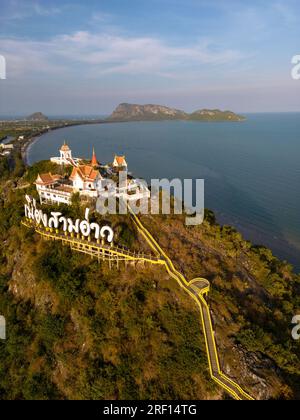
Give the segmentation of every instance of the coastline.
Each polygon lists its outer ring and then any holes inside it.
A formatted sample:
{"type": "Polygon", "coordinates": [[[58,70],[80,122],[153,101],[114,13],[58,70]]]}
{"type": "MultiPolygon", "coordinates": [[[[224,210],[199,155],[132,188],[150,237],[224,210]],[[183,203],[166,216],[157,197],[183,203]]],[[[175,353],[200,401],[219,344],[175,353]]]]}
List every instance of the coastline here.
{"type": "Polygon", "coordinates": [[[51,128],[50,130],[46,130],[32,136],[27,139],[26,139],[25,143],[21,146],[21,151],[22,159],[24,163],[26,166],[30,166],[29,159],[29,153],[31,148],[34,144],[36,142],[45,134],[51,131],[62,129],[64,128],[77,126],[86,125],[101,124],[107,122],[103,120],[94,120],[92,121],[78,121],[52,127],[51,128]]]}
{"type": "Polygon", "coordinates": [[[41,134],[36,136],[35,136],[28,139],[28,140],[21,149],[21,153],[23,161],[26,166],[30,166],[29,159],[29,153],[31,149],[31,148],[35,143],[35,142],[39,140],[43,134],[41,134]]]}
{"type": "MultiPolygon", "coordinates": [[[[300,267],[299,258],[297,258],[297,249],[288,242],[282,237],[278,236],[270,237],[265,231],[261,231],[258,229],[253,229],[253,226],[244,224],[241,220],[233,220],[231,216],[223,213],[223,209],[210,207],[217,217],[217,223],[224,225],[230,226],[237,230],[242,235],[244,239],[248,240],[255,246],[259,247],[261,246],[270,249],[273,255],[281,261],[286,261],[292,265],[296,273],[300,272],[300,267]]],[[[24,157],[26,164],[30,166],[30,158],[29,158],[31,147],[40,139],[42,135],[47,133],[43,133],[34,136],[29,139],[25,147],[25,152],[24,157]]],[[[115,124],[115,122],[107,121],[100,121],[103,123],[115,124]]],[[[65,128],[65,126],[61,126],[52,129],[58,130],[60,128],[65,128]]],[[[87,125],[85,124],[71,124],[74,125],[87,125]]],[[[100,122],[93,122],[93,124],[97,124],[100,122]]]]}
{"type": "Polygon", "coordinates": [[[95,120],[86,120],[70,122],[63,125],[54,126],[49,130],[44,131],[34,135],[33,137],[28,138],[21,148],[21,152],[23,161],[25,165],[30,165],[28,155],[29,151],[32,146],[42,135],[47,133],[47,132],[65,128],[68,127],[87,125],[102,124],[107,124],[139,122],[151,122],[174,121],[186,121],[202,123],[224,123],[228,122],[230,123],[243,122],[247,120],[246,116],[244,119],[234,121],[226,120],[218,120],[214,121],[212,120],[206,120],[180,119],[178,118],[174,119],[150,120],[136,119],[138,120],[132,119],[128,120],[124,119],[108,119],[110,118],[95,120]]]}

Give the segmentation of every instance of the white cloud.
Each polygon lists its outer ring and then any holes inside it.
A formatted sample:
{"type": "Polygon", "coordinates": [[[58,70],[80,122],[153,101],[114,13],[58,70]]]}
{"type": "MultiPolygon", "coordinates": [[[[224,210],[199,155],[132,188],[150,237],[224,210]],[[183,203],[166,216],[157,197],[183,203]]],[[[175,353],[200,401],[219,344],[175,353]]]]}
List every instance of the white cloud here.
{"type": "Polygon", "coordinates": [[[110,21],[113,20],[113,15],[109,13],[101,12],[97,11],[97,12],[92,13],[91,20],[92,23],[105,23],[110,21]]]}
{"type": "Polygon", "coordinates": [[[42,3],[37,0],[29,0],[25,1],[19,0],[8,0],[5,5],[1,6],[1,10],[0,21],[6,21],[21,20],[35,15],[40,16],[46,16],[55,15],[61,12],[61,8],[55,7],[42,5],[42,3]]]}
{"type": "Polygon", "coordinates": [[[206,40],[197,42],[192,45],[181,46],[171,45],[158,38],[150,37],[128,37],[106,33],[93,33],[85,31],[79,31],[72,34],[61,35],[45,41],[35,41],[23,39],[1,39],[1,53],[6,56],[11,74],[19,76],[44,72],[45,74],[60,73],[69,74],[87,75],[94,77],[112,74],[125,74],[135,75],[148,74],[172,78],[180,76],[181,72],[198,75],[203,67],[207,65],[215,66],[235,63],[241,59],[242,55],[239,51],[221,48],[206,40]]]}

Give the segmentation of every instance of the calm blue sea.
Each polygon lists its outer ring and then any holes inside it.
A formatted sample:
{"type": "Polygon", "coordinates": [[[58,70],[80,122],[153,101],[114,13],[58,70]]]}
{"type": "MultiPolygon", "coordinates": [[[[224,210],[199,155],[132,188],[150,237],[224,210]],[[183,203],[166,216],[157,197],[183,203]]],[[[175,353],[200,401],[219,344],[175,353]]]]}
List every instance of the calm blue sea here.
{"type": "Polygon", "coordinates": [[[205,205],[215,211],[220,222],[233,225],[239,229],[248,240],[271,247],[276,255],[291,262],[300,270],[300,114],[253,114],[247,116],[247,121],[240,123],[207,123],[176,121],[158,122],[116,123],[71,127],[50,132],[44,135],[30,147],[28,158],[30,163],[58,155],[58,150],[65,138],[72,149],[74,156],[91,156],[93,145],[100,162],[111,162],[115,153],[125,154],[129,165],[129,170],[135,174],[148,180],[152,178],[205,178],[205,205]]]}

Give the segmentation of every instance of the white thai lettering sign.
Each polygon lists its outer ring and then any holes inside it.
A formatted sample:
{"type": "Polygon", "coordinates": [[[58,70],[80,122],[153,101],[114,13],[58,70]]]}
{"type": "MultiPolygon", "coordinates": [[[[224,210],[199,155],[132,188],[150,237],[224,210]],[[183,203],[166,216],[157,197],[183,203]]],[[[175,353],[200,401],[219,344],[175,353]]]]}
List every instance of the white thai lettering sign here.
{"type": "Polygon", "coordinates": [[[6,338],[6,321],[4,316],[0,315],[0,338],[1,340],[5,340],[6,338]]]}
{"type": "Polygon", "coordinates": [[[86,208],[85,213],[85,220],[76,219],[74,222],[73,219],[64,217],[61,212],[51,212],[49,216],[40,209],[37,208],[37,204],[35,199],[28,195],[26,195],[25,212],[25,217],[32,220],[38,226],[42,226],[46,228],[51,228],[58,229],[61,227],[64,232],[80,234],[84,237],[94,237],[96,240],[100,238],[105,239],[110,243],[113,241],[114,233],[111,227],[107,225],[100,227],[99,223],[89,222],[89,208],[86,208]]]}

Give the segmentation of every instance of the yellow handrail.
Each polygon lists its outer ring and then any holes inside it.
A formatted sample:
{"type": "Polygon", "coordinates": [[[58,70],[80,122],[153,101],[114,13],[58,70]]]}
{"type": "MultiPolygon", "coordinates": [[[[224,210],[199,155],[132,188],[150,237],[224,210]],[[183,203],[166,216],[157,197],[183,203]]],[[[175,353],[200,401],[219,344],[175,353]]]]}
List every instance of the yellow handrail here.
{"type": "Polygon", "coordinates": [[[75,245],[84,245],[85,249],[76,249],[74,250],[84,252],[90,255],[95,256],[93,249],[100,251],[104,251],[110,256],[119,256],[128,260],[138,260],[148,262],[152,264],[159,264],[164,265],[169,274],[196,302],[199,307],[204,335],[210,375],[213,380],[237,400],[253,400],[253,398],[248,394],[237,384],[229,378],[221,371],[217,349],[212,324],[209,307],[204,297],[205,294],[209,292],[210,284],[208,280],[203,278],[196,278],[188,282],[182,274],[175,268],[173,263],[157,242],[128,205],[132,219],[138,231],[140,232],[156,255],[156,257],[150,256],[137,256],[133,253],[129,251],[121,250],[115,247],[110,247],[90,242],[83,241],[79,239],[61,235],[57,233],[47,232],[42,229],[22,221],[22,224],[27,227],[34,227],[36,232],[42,236],[75,245]],[[201,281],[205,285],[196,291],[195,283],[201,281]],[[218,370],[214,372],[212,361],[213,356],[218,370]],[[208,328],[206,325],[203,312],[205,309],[208,321],[208,328]],[[213,345],[213,354],[212,356],[209,344],[209,338],[213,345]]]}
{"type": "Polygon", "coordinates": [[[194,279],[188,282],[182,274],[176,270],[173,263],[147,229],[143,225],[141,221],[131,209],[130,206],[128,206],[132,219],[139,232],[144,236],[151,248],[164,257],[165,265],[167,270],[171,277],[175,279],[178,283],[197,303],[200,309],[201,318],[204,335],[209,367],[211,378],[236,399],[240,400],[244,399],[249,400],[255,400],[237,384],[223,373],[220,367],[218,353],[215,340],[210,313],[209,307],[203,295],[209,291],[209,281],[206,279],[194,279]],[[200,290],[198,290],[198,294],[199,300],[191,291],[192,285],[199,280],[203,280],[207,285],[200,290]],[[211,358],[212,356],[209,347],[209,341],[208,336],[213,344],[214,357],[217,367],[217,372],[214,372],[211,358]],[[204,322],[203,309],[207,310],[207,316],[209,323],[208,328],[204,322]],[[225,382],[229,383],[232,387],[231,389],[225,382]]]}

